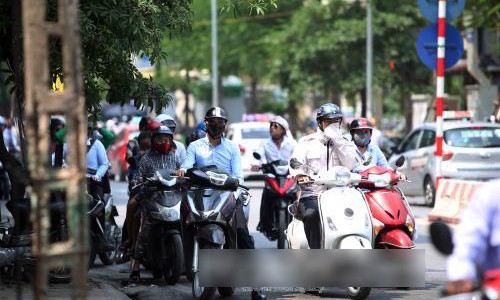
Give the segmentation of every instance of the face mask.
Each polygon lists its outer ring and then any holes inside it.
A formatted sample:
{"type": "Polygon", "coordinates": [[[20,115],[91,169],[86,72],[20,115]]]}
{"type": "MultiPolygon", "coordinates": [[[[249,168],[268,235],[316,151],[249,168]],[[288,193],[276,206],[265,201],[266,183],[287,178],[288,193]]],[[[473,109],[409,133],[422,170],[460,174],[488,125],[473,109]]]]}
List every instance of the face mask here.
{"type": "Polygon", "coordinates": [[[365,134],[354,134],[354,143],[358,146],[362,147],[366,147],[371,141],[371,135],[369,134],[363,133],[365,134]]]}
{"type": "Polygon", "coordinates": [[[207,132],[211,138],[216,139],[221,138],[222,136],[222,134],[225,128],[225,124],[223,123],[208,123],[207,126],[207,132]]]}
{"type": "Polygon", "coordinates": [[[153,144],[153,148],[157,151],[162,154],[166,154],[170,151],[172,147],[171,143],[167,142],[162,142],[164,143],[157,143],[153,144]]]}

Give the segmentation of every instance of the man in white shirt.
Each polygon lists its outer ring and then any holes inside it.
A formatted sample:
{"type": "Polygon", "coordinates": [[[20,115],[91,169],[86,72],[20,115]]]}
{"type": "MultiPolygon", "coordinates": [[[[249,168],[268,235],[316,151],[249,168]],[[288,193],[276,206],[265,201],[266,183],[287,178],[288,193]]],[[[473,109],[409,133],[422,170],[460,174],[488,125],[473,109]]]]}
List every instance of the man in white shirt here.
{"type": "MultiPolygon", "coordinates": [[[[288,122],[282,116],[278,116],[270,121],[270,133],[271,137],[262,143],[256,151],[260,154],[261,160],[252,165],[252,171],[258,171],[262,164],[263,157],[267,163],[278,160],[288,161],[290,158],[297,144],[295,140],[287,135],[289,128],[288,122]]],[[[273,223],[273,200],[270,196],[269,189],[265,188],[263,192],[260,210],[260,221],[257,229],[272,240],[276,239],[276,233],[272,233],[273,226],[272,221],[273,223]]]]}

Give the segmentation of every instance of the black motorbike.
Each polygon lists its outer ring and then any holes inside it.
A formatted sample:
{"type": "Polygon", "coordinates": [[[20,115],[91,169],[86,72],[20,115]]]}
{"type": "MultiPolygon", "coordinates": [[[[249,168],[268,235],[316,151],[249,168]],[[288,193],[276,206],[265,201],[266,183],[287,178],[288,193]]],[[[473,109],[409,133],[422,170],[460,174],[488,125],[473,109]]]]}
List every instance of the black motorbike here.
{"type": "MultiPolygon", "coordinates": [[[[213,166],[208,166],[201,168],[193,168],[188,170],[186,175],[190,180],[190,187],[187,192],[187,200],[183,206],[183,215],[185,222],[184,240],[187,272],[188,279],[192,280],[192,294],[195,299],[210,299],[215,292],[216,287],[201,287],[199,281],[199,249],[212,249],[235,248],[236,242],[236,231],[232,229],[236,221],[234,217],[237,205],[247,205],[250,199],[248,188],[240,185],[238,179],[213,166]]],[[[218,287],[220,296],[230,296],[235,291],[230,287],[218,287]]]]}
{"type": "Polygon", "coordinates": [[[97,255],[104,265],[111,265],[115,262],[121,240],[121,230],[116,223],[115,218],[118,214],[112,195],[104,195],[104,202],[99,199],[95,199],[90,195],[87,194],[88,204],[89,211],[88,211],[90,226],[90,232],[89,232],[91,240],[88,266],[93,267],[97,255]]]}
{"type": "MultiPolygon", "coordinates": [[[[263,194],[273,200],[271,208],[273,210],[272,217],[272,234],[271,239],[277,238],[277,245],[278,249],[284,249],[286,244],[286,238],[285,231],[292,219],[292,215],[288,213],[288,208],[297,198],[297,193],[299,188],[293,176],[289,174],[288,161],[278,160],[262,164],[261,169],[264,174],[265,185],[263,194]]],[[[254,152],[253,155],[257,160],[261,159],[260,153],[254,152]]]]}
{"type": "MultiPolygon", "coordinates": [[[[24,228],[30,223],[29,216],[31,208],[29,198],[25,198],[17,201],[10,201],[5,205],[1,205],[0,210],[0,275],[7,280],[21,280],[20,275],[28,280],[32,280],[35,269],[35,259],[32,253],[32,233],[20,234],[13,234],[15,224],[12,212],[15,211],[24,228]]],[[[66,205],[63,192],[55,191],[51,194],[49,205],[50,219],[50,232],[49,239],[50,243],[62,242],[69,240],[69,230],[66,218],[66,205]]],[[[65,267],[57,267],[49,269],[48,278],[50,283],[69,283],[72,278],[70,269],[65,267]]]]}
{"type": "Polygon", "coordinates": [[[167,284],[176,284],[178,281],[183,270],[184,258],[183,248],[181,234],[181,215],[180,211],[184,185],[187,179],[182,179],[172,175],[171,170],[163,169],[158,171],[150,178],[146,178],[145,182],[132,189],[143,188],[144,199],[140,203],[144,214],[148,214],[148,222],[152,222],[149,236],[146,237],[145,253],[141,262],[146,268],[152,271],[155,278],[159,278],[163,275],[167,284]]]}

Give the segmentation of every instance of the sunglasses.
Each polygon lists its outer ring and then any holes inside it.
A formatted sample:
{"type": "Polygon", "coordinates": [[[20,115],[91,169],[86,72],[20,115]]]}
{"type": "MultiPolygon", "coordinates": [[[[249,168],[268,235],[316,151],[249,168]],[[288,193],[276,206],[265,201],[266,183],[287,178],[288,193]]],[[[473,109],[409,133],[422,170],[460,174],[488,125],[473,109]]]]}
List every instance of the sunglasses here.
{"type": "Polygon", "coordinates": [[[279,129],[280,129],[283,127],[277,123],[270,123],[270,128],[279,129]]]}

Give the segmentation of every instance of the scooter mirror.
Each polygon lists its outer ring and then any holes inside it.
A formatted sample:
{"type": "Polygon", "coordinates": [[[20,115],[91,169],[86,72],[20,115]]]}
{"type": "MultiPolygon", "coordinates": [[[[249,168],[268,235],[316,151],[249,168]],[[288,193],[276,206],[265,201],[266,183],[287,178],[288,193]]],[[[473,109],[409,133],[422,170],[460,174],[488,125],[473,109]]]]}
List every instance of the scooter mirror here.
{"type": "Polygon", "coordinates": [[[401,156],[397,159],[395,164],[398,168],[404,165],[405,161],[405,157],[403,155],[401,156]]]}
{"type": "Polygon", "coordinates": [[[290,167],[293,169],[297,169],[303,165],[303,164],[296,159],[297,158],[292,158],[290,161],[290,167]]]}
{"type": "Polygon", "coordinates": [[[261,155],[257,152],[253,152],[253,157],[258,160],[262,159],[261,158],[261,155]]]}
{"type": "Polygon", "coordinates": [[[442,222],[433,222],[430,226],[430,235],[432,243],[436,248],[439,252],[445,255],[450,255],[453,251],[453,247],[452,234],[449,226],[442,222]]]}

